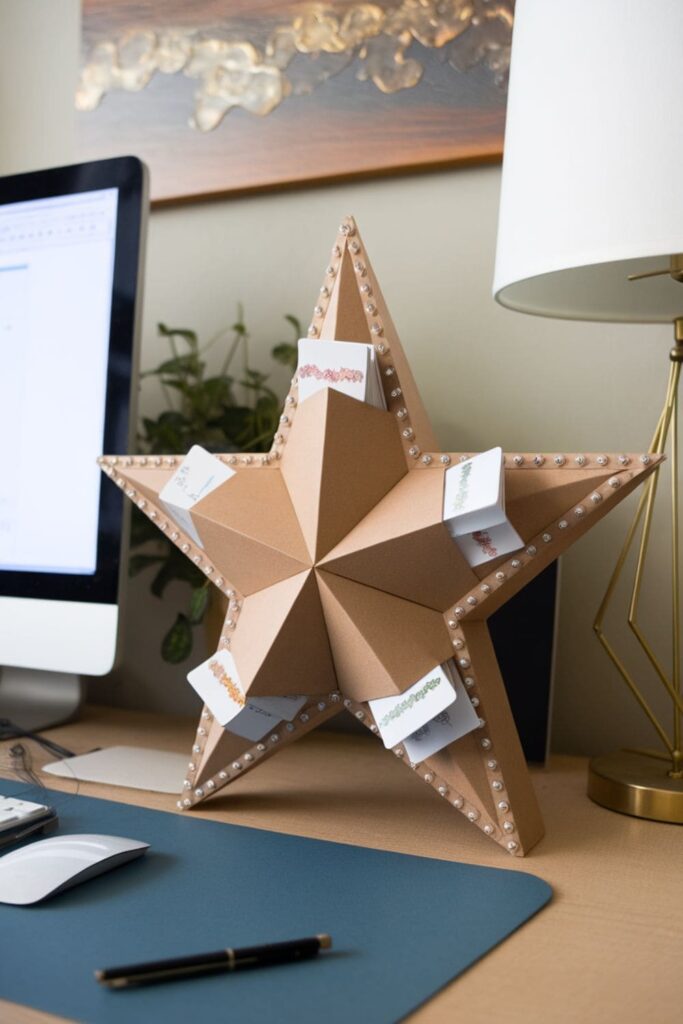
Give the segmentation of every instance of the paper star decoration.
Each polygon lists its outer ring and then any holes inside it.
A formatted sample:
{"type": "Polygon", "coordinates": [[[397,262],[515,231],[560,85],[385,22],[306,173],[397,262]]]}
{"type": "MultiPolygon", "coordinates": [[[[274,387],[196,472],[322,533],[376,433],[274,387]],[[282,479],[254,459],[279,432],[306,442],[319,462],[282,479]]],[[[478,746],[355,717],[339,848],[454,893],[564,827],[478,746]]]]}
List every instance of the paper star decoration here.
{"type": "Polygon", "coordinates": [[[409,762],[401,745],[390,751],[452,807],[513,855],[522,856],[543,836],[543,826],[487,628],[486,619],[581,536],[653,471],[660,458],[651,455],[513,454],[504,456],[506,514],[525,542],[520,551],[471,569],[441,521],[446,467],[473,453],[440,452],[353,218],[340,226],[308,337],[374,343],[386,398],[386,412],[327,388],[298,405],[295,377],[269,454],[219,455],[237,474],[193,507],[192,514],[203,548],[170,519],[157,497],[183,457],[107,456],[101,460],[105,472],[208,577],[230,601],[219,644],[230,648],[245,692],[251,696],[305,694],[309,699],[293,720],[254,744],[223,729],[206,707],[202,713],[179,806],[187,809],[234,781],[337,713],[347,710],[374,733],[378,732],[367,701],[403,691],[453,656],[480,719],[480,727],[418,765],[409,762]]]}

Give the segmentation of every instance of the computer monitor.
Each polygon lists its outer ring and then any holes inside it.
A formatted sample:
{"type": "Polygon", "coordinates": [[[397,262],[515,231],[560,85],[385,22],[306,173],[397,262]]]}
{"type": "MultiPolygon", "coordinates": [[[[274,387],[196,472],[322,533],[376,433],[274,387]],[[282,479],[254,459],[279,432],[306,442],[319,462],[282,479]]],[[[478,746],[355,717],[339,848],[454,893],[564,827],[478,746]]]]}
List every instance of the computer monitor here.
{"type": "Polygon", "coordinates": [[[124,511],[120,492],[104,482],[96,460],[103,451],[127,452],[134,415],[133,398],[147,206],[146,168],[137,158],[124,157],[0,178],[0,667],[0,715],[25,728],[38,728],[72,716],[80,703],[81,675],[104,675],[113,667],[117,645],[118,597],[124,551],[124,511]]]}

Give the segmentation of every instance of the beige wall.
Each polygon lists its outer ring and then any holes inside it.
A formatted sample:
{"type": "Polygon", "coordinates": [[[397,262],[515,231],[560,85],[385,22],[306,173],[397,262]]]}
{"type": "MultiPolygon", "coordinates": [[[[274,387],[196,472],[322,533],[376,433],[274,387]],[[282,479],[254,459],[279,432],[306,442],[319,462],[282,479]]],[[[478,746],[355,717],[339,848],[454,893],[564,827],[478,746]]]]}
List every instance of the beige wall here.
{"type": "MultiPolygon", "coordinates": [[[[668,328],[564,323],[533,318],[502,310],[491,299],[499,179],[498,168],[482,168],[207,204],[154,213],[150,225],[142,364],[150,367],[163,352],[155,336],[155,321],[194,326],[206,336],[231,321],[237,300],[243,301],[254,340],[254,361],[267,367],[267,345],[282,337],[281,314],[293,311],[307,322],[341,215],[355,214],[441,443],[447,448],[480,450],[500,443],[506,450],[585,451],[639,450],[648,444],[667,374],[668,328]]],[[[626,743],[651,743],[651,736],[591,632],[591,621],[626,525],[633,498],[600,525],[564,558],[554,720],[554,749],[591,752],[626,743]]],[[[170,670],[155,657],[158,639],[170,615],[137,584],[132,590],[123,668],[99,692],[123,703],[180,710],[196,706],[182,669],[170,670]]],[[[646,618],[656,630],[667,607],[666,542],[656,535],[658,569],[648,590],[646,618]]],[[[156,391],[144,390],[143,410],[159,407],[156,391]]],[[[627,642],[626,629],[615,621],[614,635],[627,642]]]]}
{"type": "Polygon", "coordinates": [[[81,30],[81,0],[0,0],[0,174],[4,175],[68,163],[74,159],[74,113],[73,98],[77,83],[81,30]]]}

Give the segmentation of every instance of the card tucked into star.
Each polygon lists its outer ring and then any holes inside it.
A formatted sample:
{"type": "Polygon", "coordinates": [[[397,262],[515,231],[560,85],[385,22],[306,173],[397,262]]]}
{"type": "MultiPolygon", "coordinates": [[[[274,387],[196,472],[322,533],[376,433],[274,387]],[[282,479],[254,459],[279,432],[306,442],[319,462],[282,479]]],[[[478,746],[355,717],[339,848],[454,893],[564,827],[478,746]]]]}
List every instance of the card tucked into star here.
{"type": "Polygon", "coordinates": [[[233,734],[252,741],[260,740],[280,724],[281,719],[268,713],[250,701],[240,713],[227,724],[226,728],[233,734]]]}
{"type": "Polygon", "coordinates": [[[291,696],[259,697],[255,697],[249,700],[249,704],[262,710],[281,720],[292,721],[298,712],[306,702],[307,696],[293,695],[291,696]]]}
{"type": "Polygon", "coordinates": [[[324,388],[332,388],[382,410],[386,405],[373,345],[341,341],[315,341],[311,339],[300,339],[298,367],[299,399],[303,401],[324,388]]]}
{"type": "Polygon", "coordinates": [[[164,508],[180,528],[186,532],[198,546],[203,545],[191,516],[191,510],[198,502],[235,475],[235,472],[199,445],[194,445],[185,457],[179,467],[161,491],[159,497],[164,508]]]}
{"type": "Polygon", "coordinates": [[[246,700],[232,655],[226,650],[219,650],[204,662],[188,673],[187,678],[191,685],[199,695],[221,725],[225,725],[243,710],[246,704],[246,700]]]}
{"type": "Polygon", "coordinates": [[[456,694],[456,700],[432,719],[405,739],[403,743],[409,760],[414,763],[419,763],[448,746],[456,740],[478,728],[480,724],[480,719],[468,696],[467,692],[453,663],[449,661],[443,667],[451,682],[456,694]]]}
{"type": "Polygon", "coordinates": [[[368,702],[385,747],[392,747],[423,726],[456,700],[456,693],[448,674],[443,665],[437,665],[419,680],[399,695],[375,699],[368,702]]]}
{"type": "Polygon", "coordinates": [[[510,522],[506,520],[501,524],[484,529],[480,529],[454,538],[458,547],[470,566],[474,568],[500,556],[514,552],[523,546],[523,541],[510,522]]]}
{"type": "Polygon", "coordinates": [[[220,724],[234,734],[254,741],[260,739],[283,720],[291,721],[306,701],[306,696],[262,697],[247,700],[233,656],[226,650],[220,650],[188,674],[187,678],[220,724]]]}
{"type": "Polygon", "coordinates": [[[505,516],[504,471],[503,452],[499,446],[491,449],[448,468],[445,474],[444,499],[444,519],[452,535],[456,537],[474,530],[486,529],[502,522],[505,516]]]}
{"type": "Polygon", "coordinates": [[[505,510],[504,461],[502,448],[496,447],[449,468],[445,474],[443,513],[444,522],[469,565],[475,567],[502,555],[508,554],[522,547],[524,542],[507,518],[505,510]]]}

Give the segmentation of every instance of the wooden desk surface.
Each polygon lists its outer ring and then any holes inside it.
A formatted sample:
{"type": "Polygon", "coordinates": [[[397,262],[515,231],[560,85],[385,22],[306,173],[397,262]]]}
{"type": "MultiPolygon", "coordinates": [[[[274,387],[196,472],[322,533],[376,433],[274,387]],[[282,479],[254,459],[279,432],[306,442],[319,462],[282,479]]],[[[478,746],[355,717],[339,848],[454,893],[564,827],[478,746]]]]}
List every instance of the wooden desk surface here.
{"type": "MultiPolygon", "coordinates": [[[[526,859],[511,859],[410,774],[371,737],[313,732],[192,813],[200,817],[377,848],[532,872],[550,882],[555,894],[551,905],[411,1017],[411,1024],[488,1024],[496,1018],[510,1024],[631,1024],[679,1024],[683,1019],[683,828],[641,821],[600,809],[585,797],[586,761],[576,758],[555,758],[550,769],[536,772],[534,776],[548,834],[526,859]]],[[[49,736],[77,752],[118,743],[186,752],[191,748],[196,721],[89,706],[78,722],[50,731],[49,736]]],[[[176,797],[82,783],[80,793],[174,811],[176,797]]],[[[0,1020],[5,1024],[52,1024],[60,1018],[0,1001],[0,1020]]],[[[74,791],[75,783],[44,776],[47,786],[74,791]]],[[[7,744],[0,746],[0,774],[7,775],[7,744]]],[[[29,744],[36,765],[49,760],[34,744],[29,744]]]]}

